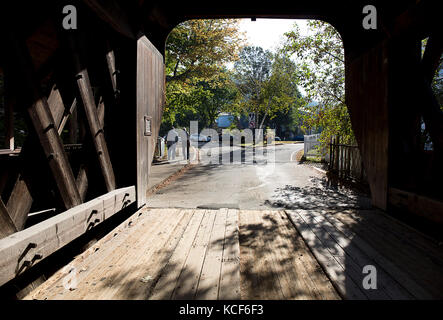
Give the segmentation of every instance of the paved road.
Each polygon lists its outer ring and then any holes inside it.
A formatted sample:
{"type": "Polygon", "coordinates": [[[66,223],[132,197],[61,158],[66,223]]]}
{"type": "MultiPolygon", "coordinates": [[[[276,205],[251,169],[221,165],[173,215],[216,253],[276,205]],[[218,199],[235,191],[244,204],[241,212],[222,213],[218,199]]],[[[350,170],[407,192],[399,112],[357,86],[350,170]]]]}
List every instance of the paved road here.
{"type": "Polygon", "coordinates": [[[295,160],[295,154],[303,148],[303,144],[285,144],[273,147],[261,148],[256,148],[256,155],[254,159],[252,148],[233,147],[233,152],[229,153],[229,147],[224,146],[220,155],[215,155],[216,148],[209,145],[201,150],[201,158],[202,164],[196,166],[168,186],[160,190],[148,200],[147,206],[152,207],[205,208],[219,208],[223,207],[245,209],[263,209],[272,207],[271,203],[275,203],[276,197],[286,188],[304,188],[313,185],[311,180],[321,178],[322,174],[308,167],[298,164],[295,160]],[[236,163],[228,160],[236,157],[243,160],[236,163]],[[210,164],[211,159],[215,162],[210,164]]]}

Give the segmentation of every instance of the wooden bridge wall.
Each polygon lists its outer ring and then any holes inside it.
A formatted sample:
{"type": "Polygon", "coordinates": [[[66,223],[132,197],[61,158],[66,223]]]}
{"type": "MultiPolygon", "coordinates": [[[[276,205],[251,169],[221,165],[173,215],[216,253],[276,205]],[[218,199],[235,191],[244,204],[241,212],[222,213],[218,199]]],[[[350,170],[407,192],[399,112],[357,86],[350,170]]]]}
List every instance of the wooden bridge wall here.
{"type": "Polygon", "coordinates": [[[165,79],[163,57],[161,53],[157,50],[144,35],[137,40],[137,116],[136,118],[137,124],[137,204],[139,207],[145,204],[148,181],[151,170],[151,166],[155,150],[156,141],[159,133],[165,94],[165,79]],[[145,127],[150,125],[150,129],[145,127]],[[147,130],[151,132],[144,132],[147,130]]]}
{"type": "MultiPolygon", "coordinates": [[[[399,173],[392,170],[394,161],[408,154],[395,148],[402,139],[393,128],[399,128],[393,116],[401,110],[401,97],[404,74],[400,72],[403,64],[413,63],[413,76],[421,76],[413,51],[418,42],[430,35],[438,39],[439,32],[435,24],[439,17],[432,1],[396,1],[376,5],[380,14],[380,28],[376,31],[364,31],[361,27],[363,1],[320,1],[309,3],[299,2],[289,5],[277,2],[271,7],[262,9],[253,4],[240,7],[235,3],[215,7],[209,3],[185,2],[172,7],[160,2],[74,1],[79,10],[79,25],[88,25],[78,35],[61,30],[60,14],[64,3],[44,5],[30,1],[13,11],[0,10],[10,16],[2,19],[1,34],[6,50],[2,50],[2,70],[9,75],[12,91],[18,98],[17,107],[29,120],[31,134],[21,153],[17,171],[9,175],[1,196],[0,206],[1,238],[25,227],[28,214],[38,199],[42,204],[56,203],[58,212],[82,206],[86,203],[119,188],[137,185],[137,205],[145,203],[145,191],[164,102],[164,67],[162,54],[168,33],[181,21],[194,18],[215,18],[238,17],[318,18],[332,23],[342,35],[346,54],[346,93],[352,121],[367,172],[375,207],[386,209],[393,194],[406,185],[399,173]],[[86,151],[74,165],[73,157],[68,155],[61,135],[66,124],[69,132],[75,125],[75,113],[78,117],[79,134],[72,137],[73,141],[82,144],[86,151]],[[411,55],[401,60],[402,38],[412,38],[415,43],[406,48],[411,55]],[[144,136],[145,116],[152,117],[151,136],[144,136]]],[[[434,103],[424,88],[414,96],[415,102],[434,103]]],[[[409,117],[400,117],[411,125],[420,107],[409,104],[409,117]]],[[[432,202],[433,217],[441,218],[441,202],[432,202]]],[[[441,44],[430,48],[430,56],[441,56],[441,44]]],[[[429,207],[422,203],[415,208],[426,211],[429,207]]],[[[416,177],[407,182],[413,187],[417,187],[416,177]]],[[[89,215],[98,211],[92,207],[86,206],[89,215]]],[[[81,233],[89,229],[83,226],[75,229],[81,233]]],[[[409,136],[413,136],[414,128],[409,127],[409,136]]],[[[16,255],[28,247],[17,248],[16,255]]],[[[423,198],[412,196],[412,202],[423,198]]],[[[91,222],[82,218],[80,224],[91,222]]],[[[37,241],[32,245],[46,245],[37,241]]],[[[412,145],[411,138],[404,143],[412,145]]]]}

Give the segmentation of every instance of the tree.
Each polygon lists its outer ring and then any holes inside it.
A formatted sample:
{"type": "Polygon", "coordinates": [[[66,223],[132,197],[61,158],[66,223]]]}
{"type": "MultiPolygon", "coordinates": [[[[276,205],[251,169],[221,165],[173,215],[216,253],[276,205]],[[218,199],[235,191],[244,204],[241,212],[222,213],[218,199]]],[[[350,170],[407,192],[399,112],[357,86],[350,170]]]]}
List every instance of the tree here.
{"type": "Polygon", "coordinates": [[[298,73],[295,63],[286,56],[279,54],[273,56],[273,61],[271,71],[271,75],[268,80],[264,85],[263,92],[264,102],[265,102],[262,119],[258,128],[262,128],[266,118],[273,119],[278,114],[288,114],[291,109],[295,107],[298,108],[302,99],[302,97],[297,87],[298,83],[298,73]]]}
{"type": "Polygon", "coordinates": [[[295,64],[286,56],[279,54],[274,55],[258,47],[245,47],[240,54],[239,60],[235,63],[234,80],[241,94],[241,101],[238,105],[243,113],[255,113],[256,126],[261,129],[265,125],[265,120],[274,118],[280,112],[286,113],[290,107],[298,103],[301,96],[297,88],[297,72],[295,64]]]}
{"type": "MultiPolygon", "coordinates": [[[[195,78],[193,82],[189,84],[189,90],[180,93],[170,92],[175,99],[170,101],[170,105],[180,106],[181,111],[180,116],[169,120],[170,125],[175,124],[179,126],[188,126],[190,121],[194,120],[198,121],[200,127],[210,127],[214,125],[217,118],[221,112],[232,112],[236,111],[234,106],[238,98],[238,93],[237,89],[231,80],[229,73],[225,70],[220,70],[219,74],[214,78],[207,80],[195,78]]],[[[170,117],[175,113],[168,113],[170,117]]],[[[171,89],[177,87],[172,85],[171,89]]]]}
{"type": "Polygon", "coordinates": [[[233,62],[238,58],[238,53],[243,44],[242,34],[239,30],[239,21],[230,19],[221,19],[217,20],[193,20],[185,22],[176,27],[169,35],[166,46],[166,95],[167,101],[164,109],[163,126],[166,131],[173,124],[189,125],[189,120],[195,120],[196,116],[202,121],[202,125],[211,125],[220,111],[224,109],[225,105],[230,103],[231,97],[235,95],[232,91],[233,86],[229,84],[230,80],[224,67],[226,63],[233,62]],[[221,96],[226,93],[226,97],[221,96]]]}
{"type": "Polygon", "coordinates": [[[287,56],[296,56],[301,85],[306,89],[306,101],[311,102],[315,101],[319,103],[307,103],[304,107],[304,126],[308,128],[316,128],[320,127],[323,129],[320,140],[324,146],[329,143],[332,136],[339,136],[342,143],[355,143],[349,115],[345,102],[345,84],[344,51],[340,34],[328,23],[316,20],[307,22],[311,35],[302,36],[297,25],[294,25],[293,30],[285,34],[286,42],[283,51],[287,56]]]}
{"type": "Polygon", "coordinates": [[[166,81],[183,80],[198,77],[208,78],[212,77],[218,73],[220,68],[223,68],[225,64],[236,60],[243,42],[242,35],[239,30],[239,21],[231,19],[218,19],[214,20],[191,20],[183,23],[174,28],[168,37],[166,45],[166,81]]]}

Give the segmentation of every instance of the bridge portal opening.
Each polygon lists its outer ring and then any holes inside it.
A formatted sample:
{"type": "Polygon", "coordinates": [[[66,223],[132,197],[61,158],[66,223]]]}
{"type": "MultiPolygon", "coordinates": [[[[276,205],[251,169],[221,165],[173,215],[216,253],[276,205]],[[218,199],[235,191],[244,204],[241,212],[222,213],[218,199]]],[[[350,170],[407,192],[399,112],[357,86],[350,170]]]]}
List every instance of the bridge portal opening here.
{"type": "MultiPolygon", "coordinates": [[[[186,21],[175,27],[168,36],[165,47],[166,102],[164,107],[156,153],[151,173],[160,175],[167,167],[185,166],[189,163],[195,166],[170,186],[147,199],[147,206],[212,207],[258,208],[277,207],[318,206],[339,202],[336,189],[328,196],[329,186],[323,178],[326,168],[331,170],[330,180],[336,185],[338,178],[361,187],[360,191],[368,191],[365,172],[353,132],[350,118],[345,101],[345,61],[343,43],[340,35],[332,25],[319,20],[259,19],[200,19],[186,21]],[[327,199],[319,199],[326,194],[327,199]]],[[[347,205],[355,205],[358,197],[341,195],[347,205]]]]}

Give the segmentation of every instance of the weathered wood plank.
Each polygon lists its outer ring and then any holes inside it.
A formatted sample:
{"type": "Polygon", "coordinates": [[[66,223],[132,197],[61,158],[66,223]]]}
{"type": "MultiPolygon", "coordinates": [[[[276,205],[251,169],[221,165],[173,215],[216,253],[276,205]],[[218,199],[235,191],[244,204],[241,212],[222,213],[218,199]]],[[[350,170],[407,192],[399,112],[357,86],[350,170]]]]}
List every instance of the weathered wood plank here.
{"type": "Polygon", "coordinates": [[[27,269],[86,232],[103,221],[104,217],[108,217],[131,204],[135,201],[135,187],[128,187],[112,191],[102,196],[68,210],[42,222],[0,240],[0,267],[2,271],[0,275],[0,285],[1,285],[18,275],[27,269]],[[115,199],[112,207],[104,207],[104,202],[110,198],[115,199]]]}
{"type": "MultiPolygon", "coordinates": [[[[263,250],[265,254],[265,260],[269,259],[271,263],[267,269],[261,271],[271,273],[275,277],[275,281],[273,281],[278,288],[278,293],[282,295],[281,297],[277,296],[271,297],[273,299],[291,299],[295,298],[304,299],[308,299],[311,297],[308,293],[311,289],[311,287],[306,285],[300,271],[294,277],[290,270],[292,266],[291,260],[286,256],[283,257],[281,250],[284,247],[289,245],[281,239],[279,227],[279,221],[277,220],[278,212],[258,211],[256,215],[256,225],[261,225],[264,233],[272,234],[268,239],[264,239],[263,250]]],[[[293,251],[289,254],[292,256],[299,254],[293,251]]]]}
{"type": "Polygon", "coordinates": [[[403,208],[408,211],[425,218],[436,223],[443,224],[443,202],[423,196],[402,190],[394,188],[389,188],[389,196],[388,200],[390,204],[395,206],[399,208],[403,208]]]}
{"type": "Polygon", "coordinates": [[[288,216],[302,236],[306,243],[310,248],[317,260],[322,266],[326,273],[339,291],[341,296],[345,297],[347,299],[367,299],[367,296],[355,282],[347,274],[347,270],[344,269],[343,265],[336,260],[335,256],[322,241],[298,212],[298,210],[287,210],[288,216]]]}
{"type": "Polygon", "coordinates": [[[324,217],[314,210],[310,210],[306,214],[311,217],[316,224],[320,225],[343,250],[349,258],[353,259],[362,270],[365,265],[372,265],[376,267],[377,273],[377,290],[383,291],[391,299],[411,299],[414,297],[398,283],[391,275],[386,272],[382,266],[369,256],[356,245],[353,238],[349,238],[347,237],[324,217]]]}
{"type": "Polygon", "coordinates": [[[58,126],[58,131],[59,135],[61,135],[66,124],[68,120],[69,119],[73,121],[70,121],[70,143],[75,144],[73,143],[77,143],[77,140],[75,135],[77,127],[76,128],[77,115],[76,111],[77,105],[77,101],[75,97],[68,111],[64,113],[59,125],[58,126]]]}
{"type": "Polygon", "coordinates": [[[67,293],[69,295],[65,298],[79,299],[86,294],[80,284],[86,284],[89,289],[93,288],[94,284],[91,275],[95,270],[95,266],[103,263],[112,262],[106,261],[118,248],[122,247],[130,236],[139,236],[143,234],[139,232],[145,225],[150,226],[157,227],[156,222],[158,217],[151,214],[150,210],[145,208],[136,212],[130,217],[93,245],[83,253],[77,256],[69,265],[79,271],[77,275],[78,286],[76,290],[70,292],[63,287],[63,280],[69,272],[70,268],[63,268],[50,277],[45,283],[36,290],[28,295],[25,299],[49,300],[53,299],[64,298],[67,293]]]}
{"type": "Polygon", "coordinates": [[[80,58],[78,53],[74,51],[73,55],[76,69],[76,81],[88,123],[102,172],[107,190],[110,191],[114,190],[116,186],[114,173],[108,151],[107,145],[105,140],[103,127],[101,126],[89,77],[88,71],[82,67],[80,58]]]}
{"type": "Polygon", "coordinates": [[[148,181],[161,121],[162,110],[164,102],[164,85],[164,70],[163,57],[160,53],[144,35],[137,42],[137,90],[136,97],[137,109],[136,113],[137,165],[137,202],[140,207],[146,203],[146,193],[148,189],[148,181]],[[150,117],[151,132],[145,135],[145,117],[150,117]]]}
{"type": "Polygon", "coordinates": [[[346,215],[367,228],[380,233],[384,238],[388,238],[390,242],[405,244],[409,247],[400,250],[410,252],[410,250],[414,250],[414,255],[421,256],[425,259],[425,257],[430,256],[432,260],[438,261],[438,263],[443,264],[443,251],[438,241],[422,233],[408,225],[381,211],[367,210],[347,210],[341,214],[346,215]]]}
{"type": "Polygon", "coordinates": [[[329,221],[341,232],[347,237],[352,240],[352,242],[362,250],[388,273],[394,276],[397,281],[415,297],[429,298],[432,296],[421,287],[407,274],[386,257],[383,255],[375,248],[362,238],[351,228],[338,219],[333,215],[327,212],[324,212],[324,217],[329,221]]]}
{"type": "MultiPolygon", "coordinates": [[[[18,230],[23,229],[30,209],[33,203],[33,199],[26,181],[23,177],[23,169],[17,178],[10,196],[7,202],[7,208],[14,223],[18,230]]],[[[64,107],[59,91],[56,86],[53,86],[48,98],[48,103],[55,123],[60,125],[57,126],[59,135],[63,131],[65,123],[62,121],[65,108],[64,107]]],[[[32,143],[29,138],[27,138],[21,151],[20,155],[25,166],[31,166],[33,163],[33,154],[26,149],[30,147],[29,144],[32,143]]]]}
{"type": "Polygon", "coordinates": [[[5,147],[10,150],[12,151],[15,149],[14,132],[14,106],[11,100],[6,94],[5,101],[4,115],[5,121],[5,147]]]}
{"type": "Polygon", "coordinates": [[[220,280],[219,297],[220,300],[237,300],[241,299],[240,282],[240,257],[239,234],[238,224],[239,218],[239,212],[235,209],[229,209],[227,214],[226,225],[223,249],[223,254],[221,272],[220,280]]]}
{"type": "Polygon", "coordinates": [[[110,77],[113,91],[114,95],[114,98],[118,99],[119,98],[118,79],[119,70],[116,69],[115,56],[114,52],[111,48],[108,41],[107,43],[106,41],[106,51],[107,49],[106,58],[107,64],[110,77]]]}
{"type": "Polygon", "coordinates": [[[171,299],[179,277],[181,273],[189,252],[191,248],[204,215],[201,211],[194,211],[193,215],[181,239],[163,272],[154,289],[149,299],[157,300],[160,299],[171,299]]]}
{"type": "Polygon", "coordinates": [[[395,238],[394,233],[383,231],[371,224],[355,220],[347,214],[337,212],[334,216],[347,225],[351,230],[355,232],[363,239],[403,271],[407,273],[409,278],[423,288],[422,291],[415,285],[413,293],[427,298],[431,295],[434,297],[441,297],[443,284],[441,276],[441,271],[440,264],[436,264],[436,260],[418,251],[406,242],[395,238]]]}
{"type": "Polygon", "coordinates": [[[131,26],[130,26],[128,17],[126,16],[125,11],[121,9],[118,3],[114,0],[94,0],[83,0],[83,2],[95,12],[99,18],[103,20],[111,26],[114,30],[131,39],[135,39],[135,36],[131,26]]]}
{"type": "Polygon", "coordinates": [[[33,199],[30,192],[26,182],[20,173],[14,185],[13,189],[9,198],[6,205],[10,216],[14,224],[18,230],[22,230],[26,222],[27,216],[30,210],[32,205],[33,199]]]}
{"type": "Polygon", "coordinates": [[[377,207],[386,211],[387,205],[388,183],[388,149],[390,124],[388,120],[388,82],[388,75],[390,68],[390,62],[387,42],[382,42],[371,50],[357,57],[346,56],[346,100],[356,139],[361,153],[371,192],[372,204],[377,207]]]}
{"type": "MultiPolygon", "coordinates": [[[[143,246],[150,243],[149,238],[157,231],[162,229],[168,223],[167,219],[162,219],[154,218],[149,213],[143,216],[134,215],[120,225],[117,230],[112,231],[112,236],[116,239],[102,239],[79,259],[75,259],[71,265],[79,270],[84,270],[77,273],[77,285],[74,291],[66,290],[63,285],[63,279],[68,273],[70,268],[63,270],[56,275],[56,281],[51,283],[52,289],[47,289],[43,288],[36,293],[38,299],[71,299],[75,300],[90,299],[97,299],[104,293],[108,292],[107,286],[111,287],[116,285],[117,282],[123,286],[123,282],[119,281],[120,277],[124,278],[128,272],[119,272],[126,262],[130,263],[133,259],[137,259],[137,253],[143,246]]],[[[163,216],[165,212],[159,211],[158,215],[163,216]]],[[[130,273],[135,272],[132,269],[130,273]]]]}
{"type": "Polygon", "coordinates": [[[52,114],[46,98],[42,95],[35,79],[33,68],[25,43],[20,43],[14,36],[10,36],[10,42],[11,48],[15,55],[17,62],[17,71],[20,75],[32,101],[27,109],[29,115],[38,137],[42,146],[55,180],[60,194],[66,208],[71,208],[81,203],[80,197],[77,190],[73,173],[63,148],[63,144],[57,131],[56,123],[52,114]]]}
{"type": "MultiPolygon", "coordinates": [[[[85,199],[89,183],[88,176],[88,166],[87,160],[86,163],[81,164],[79,170],[77,174],[76,181],[77,186],[82,202],[85,199]]],[[[99,119],[100,124],[103,128],[104,124],[104,103],[99,103],[97,112],[99,119]]],[[[71,117],[71,121],[73,120],[71,117]]],[[[75,114],[76,116],[76,113],[72,113],[75,114]]]]}
{"type": "Polygon", "coordinates": [[[288,271],[293,271],[296,277],[301,275],[301,276],[307,286],[303,289],[309,291],[311,295],[310,298],[329,300],[336,300],[341,298],[333,286],[331,282],[324,273],[317,261],[296,229],[292,224],[284,211],[279,211],[281,220],[279,224],[280,228],[279,237],[288,242],[292,243],[286,246],[284,241],[281,247],[285,253],[282,254],[282,259],[290,257],[295,261],[295,268],[292,268],[288,271]]]}
{"type": "Polygon", "coordinates": [[[263,235],[267,235],[261,221],[257,223],[257,219],[255,216],[259,213],[256,211],[244,210],[240,210],[240,226],[239,224],[241,259],[241,294],[243,299],[276,299],[278,292],[276,288],[276,281],[273,281],[273,277],[272,270],[268,267],[269,261],[266,261],[265,240],[263,235]]]}
{"type": "Polygon", "coordinates": [[[389,295],[383,290],[375,289],[377,290],[368,290],[363,287],[363,281],[364,275],[362,271],[365,264],[361,264],[355,260],[357,256],[356,253],[349,254],[336,240],[331,234],[331,230],[328,229],[326,225],[317,223],[309,210],[298,210],[299,215],[301,216],[322,243],[333,255],[335,259],[342,267],[345,273],[347,283],[348,282],[353,281],[368,298],[379,300],[391,299],[389,295]]]}
{"type": "Polygon", "coordinates": [[[177,282],[176,286],[171,299],[177,300],[190,299],[194,299],[196,294],[201,272],[213,227],[216,214],[214,210],[206,210],[203,218],[187,257],[177,282]]]}
{"type": "MultiPolygon", "coordinates": [[[[140,290],[142,288],[152,290],[145,285],[153,284],[152,282],[154,273],[149,266],[153,266],[154,253],[158,252],[162,256],[167,253],[165,249],[166,244],[175,231],[177,226],[185,214],[184,210],[173,209],[162,213],[163,219],[159,219],[161,223],[155,228],[148,229],[149,227],[142,228],[141,233],[137,237],[131,234],[132,241],[128,238],[131,247],[123,246],[120,251],[115,251],[113,255],[114,260],[106,263],[101,263],[100,266],[104,272],[98,277],[106,278],[103,282],[103,288],[98,292],[94,292],[85,298],[90,299],[106,300],[113,299],[145,299],[149,292],[140,290]],[[168,212],[174,219],[167,219],[168,212]],[[153,232],[155,235],[155,241],[152,237],[153,232]]],[[[161,269],[166,265],[166,261],[158,261],[161,269]]]]}
{"type": "Polygon", "coordinates": [[[3,201],[0,197],[0,239],[5,237],[17,231],[16,227],[11,219],[6,207],[5,206],[3,201]]]}
{"type": "Polygon", "coordinates": [[[149,244],[149,248],[145,250],[139,255],[141,259],[134,262],[131,267],[141,266],[132,274],[132,281],[128,280],[126,285],[121,286],[111,299],[148,299],[163,270],[176,248],[193,214],[193,210],[191,209],[176,211],[170,209],[163,212],[164,220],[169,220],[169,224],[163,228],[164,231],[157,237],[152,245],[150,241],[145,241],[149,244]]]}
{"type": "Polygon", "coordinates": [[[201,273],[196,295],[196,299],[201,300],[217,300],[219,295],[219,291],[222,259],[223,257],[223,246],[225,234],[225,228],[228,209],[221,209],[217,211],[212,232],[210,238],[206,255],[201,273]]]}

